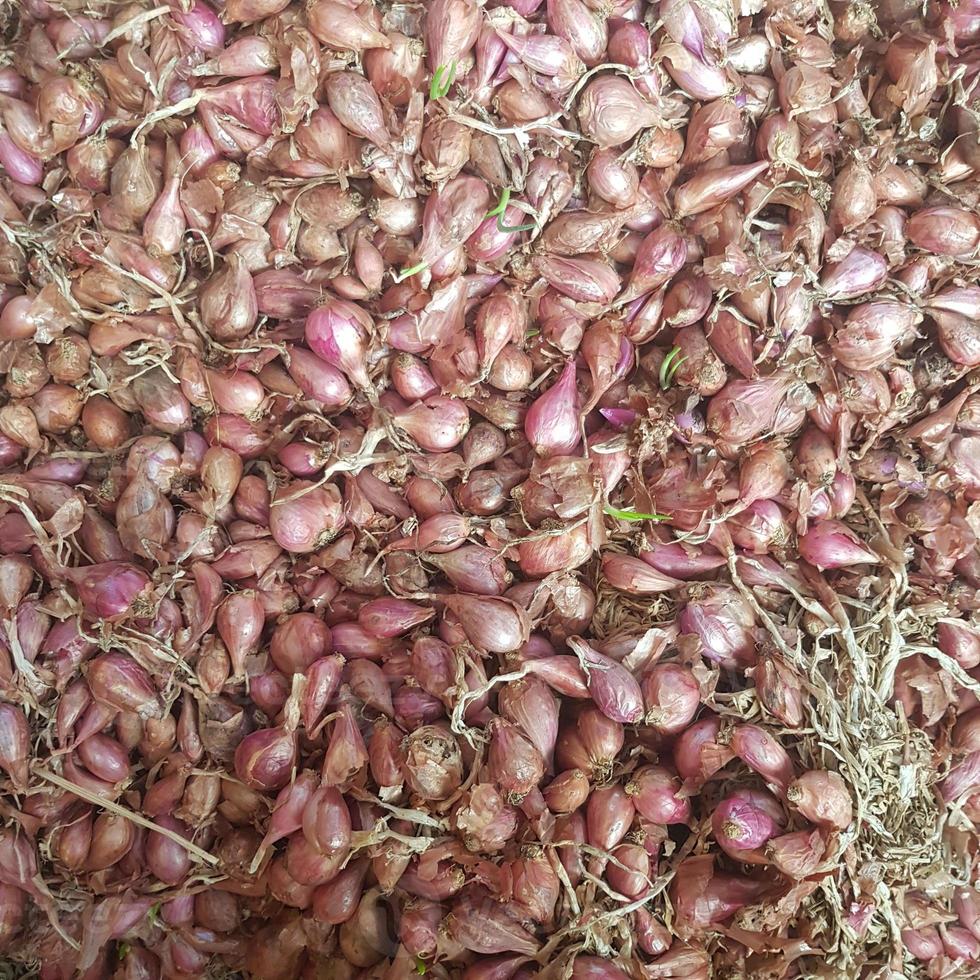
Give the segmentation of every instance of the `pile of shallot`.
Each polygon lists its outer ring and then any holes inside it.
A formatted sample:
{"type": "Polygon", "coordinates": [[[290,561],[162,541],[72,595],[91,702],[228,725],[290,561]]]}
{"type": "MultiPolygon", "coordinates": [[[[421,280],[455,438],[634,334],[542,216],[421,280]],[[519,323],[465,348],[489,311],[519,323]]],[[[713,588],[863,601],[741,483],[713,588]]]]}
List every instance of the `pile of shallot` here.
{"type": "Polygon", "coordinates": [[[597,980],[977,977],[980,957],[980,0],[20,0],[0,10],[0,956],[8,975],[57,980],[362,980],[597,980]]]}

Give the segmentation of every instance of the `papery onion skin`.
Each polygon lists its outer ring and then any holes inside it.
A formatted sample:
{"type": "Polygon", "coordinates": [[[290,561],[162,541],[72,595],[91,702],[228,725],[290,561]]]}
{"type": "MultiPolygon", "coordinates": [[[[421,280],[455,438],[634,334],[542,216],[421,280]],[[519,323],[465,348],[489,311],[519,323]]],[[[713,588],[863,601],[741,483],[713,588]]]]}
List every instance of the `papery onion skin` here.
{"type": "Polygon", "coordinates": [[[689,668],[673,663],[656,664],[641,680],[641,688],[646,708],[644,722],[663,734],[676,734],[684,730],[693,719],[700,705],[700,692],[695,676],[689,668]]]}
{"type": "Polygon", "coordinates": [[[691,811],[690,805],[686,799],[678,794],[680,787],[680,780],[666,769],[659,766],[648,766],[638,770],[626,787],[626,791],[633,800],[637,810],[650,821],[660,824],[684,823],[689,819],[691,811]]]}
{"type": "Polygon", "coordinates": [[[627,669],[612,659],[597,651],[580,638],[572,637],[568,641],[579,657],[587,674],[587,683],[591,695],[600,711],[614,722],[635,723],[643,716],[643,699],[639,684],[627,669]]]}
{"type": "Polygon", "coordinates": [[[841,830],[846,829],[851,823],[853,814],[851,797],[845,783],[838,773],[830,771],[811,771],[802,775],[790,785],[787,791],[787,798],[805,815],[814,822],[841,830]]]}

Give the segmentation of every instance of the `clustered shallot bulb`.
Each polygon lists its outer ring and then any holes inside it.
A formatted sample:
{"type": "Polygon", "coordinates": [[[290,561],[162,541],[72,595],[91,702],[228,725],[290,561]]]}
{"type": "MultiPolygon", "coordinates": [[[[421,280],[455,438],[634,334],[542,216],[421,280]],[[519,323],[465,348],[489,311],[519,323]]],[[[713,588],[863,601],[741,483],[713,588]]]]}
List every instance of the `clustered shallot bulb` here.
{"type": "Polygon", "coordinates": [[[980,275],[980,2],[782,0],[434,0],[420,5],[346,0],[169,0],[161,4],[27,0],[9,6],[0,98],[0,961],[48,980],[206,977],[478,980],[805,977],[834,973],[940,978],[980,972],[980,881],[973,858],[980,815],[980,275]]]}

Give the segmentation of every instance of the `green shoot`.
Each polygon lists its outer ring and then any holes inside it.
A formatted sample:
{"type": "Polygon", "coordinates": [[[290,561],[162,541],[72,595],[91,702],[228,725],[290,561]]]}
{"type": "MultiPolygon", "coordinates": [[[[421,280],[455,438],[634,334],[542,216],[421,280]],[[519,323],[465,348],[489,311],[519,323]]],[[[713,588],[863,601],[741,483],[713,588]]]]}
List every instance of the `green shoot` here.
{"type": "Polygon", "coordinates": [[[674,346],[665,357],[660,367],[659,374],[659,383],[662,390],[667,390],[670,386],[676,372],[681,364],[687,359],[686,356],[676,357],[680,352],[680,347],[674,346]]]}
{"type": "Polygon", "coordinates": [[[511,194],[511,188],[505,187],[501,192],[500,198],[496,206],[485,215],[485,218],[504,215],[503,214],[509,202],[511,194]]]}
{"type": "Polygon", "coordinates": [[[500,198],[496,206],[485,215],[485,219],[496,216],[498,230],[504,233],[517,233],[534,229],[537,225],[533,222],[515,226],[509,226],[503,223],[504,214],[509,203],[512,191],[510,187],[505,187],[501,192],[500,198]]]}
{"type": "Polygon", "coordinates": [[[444,65],[440,65],[434,73],[430,85],[430,99],[435,100],[440,99],[446,96],[456,77],[457,62],[453,61],[448,66],[444,65]]]}
{"type": "Polygon", "coordinates": [[[651,520],[660,522],[669,520],[672,515],[667,515],[652,513],[643,513],[637,512],[631,508],[625,509],[618,509],[606,504],[603,509],[605,513],[617,519],[629,521],[636,521],[651,520]]]}
{"type": "Polygon", "coordinates": [[[426,975],[426,964],[424,960],[420,957],[416,957],[415,972],[420,975],[426,975]]]}
{"type": "Polygon", "coordinates": [[[427,266],[427,262],[424,261],[412,267],[393,274],[393,280],[396,284],[402,282],[406,279],[420,272],[427,266]]]}
{"type": "Polygon", "coordinates": [[[503,215],[497,215],[497,229],[503,233],[517,233],[534,229],[536,225],[534,222],[522,224],[517,226],[509,226],[502,223],[503,215]]]}

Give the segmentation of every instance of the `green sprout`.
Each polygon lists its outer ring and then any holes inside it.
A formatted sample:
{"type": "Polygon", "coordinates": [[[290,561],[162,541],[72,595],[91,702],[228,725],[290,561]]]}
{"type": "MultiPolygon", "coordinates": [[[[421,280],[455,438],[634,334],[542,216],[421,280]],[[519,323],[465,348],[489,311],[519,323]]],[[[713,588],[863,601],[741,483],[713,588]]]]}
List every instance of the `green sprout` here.
{"type": "Polygon", "coordinates": [[[396,284],[402,282],[406,279],[420,272],[426,267],[428,263],[424,261],[412,267],[393,274],[393,280],[396,284]]]}
{"type": "Polygon", "coordinates": [[[651,520],[660,522],[669,520],[672,515],[667,515],[652,513],[640,513],[631,508],[623,509],[618,509],[606,504],[603,509],[605,513],[617,519],[629,521],[636,521],[651,520]]]}
{"type": "Polygon", "coordinates": [[[420,957],[416,957],[415,972],[420,975],[425,975],[427,969],[425,961],[420,957]]]}
{"type": "Polygon", "coordinates": [[[667,390],[670,386],[676,372],[682,363],[687,359],[686,356],[676,357],[680,352],[680,348],[675,346],[668,353],[661,364],[659,372],[659,383],[662,390],[667,390]]]}
{"type": "Polygon", "coordinates": [[[500,198],[496,206],[491,210],[486,213],[485,218],[497,216],[501,216],[504,212],[509,202],[511,194],[511,188],[505,187],[501,192],[500,198]]]}
{"type": "Polygon", "coordinates": [[[508,226],[503,223],[504,214],[509,203],[512,191],[510,187],[505,187],[501,192],[500,198],[496,206],[485,215],[485,219],[496,216],[498,229],[503,233],[514,233],[531,230],[537,226],[534,222],[524,224],[516,226],[508,226]]]}
{"type": "Polygon", "coordinates": [[[438,66],[433,75],[430,85],[430,99],[435,100],[440,99],[446,96],[450,88],[455,80],[457,68],[457,62],[453,61],[448,65],[442,65],[438,66]]]}
{"type": "Polygon", "coordinates": [[[534,229],[536,226],[534,222],[513,226],[504,225],[502,222],[502,216],[498,215],[497,218],[497,228],[503,233],[517,233],[534,229]]]}

